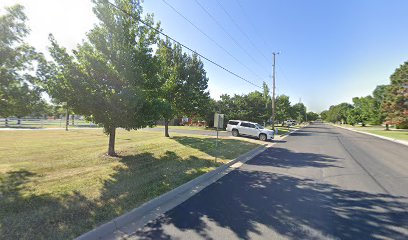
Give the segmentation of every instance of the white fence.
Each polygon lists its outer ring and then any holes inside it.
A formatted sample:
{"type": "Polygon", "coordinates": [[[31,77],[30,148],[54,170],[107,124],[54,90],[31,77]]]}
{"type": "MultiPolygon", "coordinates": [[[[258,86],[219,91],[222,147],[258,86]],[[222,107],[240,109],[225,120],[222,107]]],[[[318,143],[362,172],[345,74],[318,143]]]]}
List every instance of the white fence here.
{"type": "MultiPolygon", "coordinates": [[[[0,118],[0,127],[2,128],[6,127],[15,128],[64,128],[66,124],[66,120],[65,118],[55,119],[48,119],[40,118],[42,119],[28,118],[0,118]]],[[[97,127],[97,125],[91,122],[86,121],[81,119],[76,119],[72,120],[70,117],[69,122],[69,127],[97,127]]]]}

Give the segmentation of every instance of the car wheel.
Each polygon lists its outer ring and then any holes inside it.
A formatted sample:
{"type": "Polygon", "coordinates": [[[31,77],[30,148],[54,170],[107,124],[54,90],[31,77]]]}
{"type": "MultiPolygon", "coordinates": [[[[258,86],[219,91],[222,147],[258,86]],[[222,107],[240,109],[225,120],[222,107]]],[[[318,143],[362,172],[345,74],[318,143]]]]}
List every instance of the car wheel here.
{"type": "Polygon", "coordinates": [[[261,141],[266,141],[267,140],[267,136],[265,134],[261,134],[260,133],[259,138],[261,141]]]}
{"type": "Polygon", "coordinates": [[[232,129],[232,134],[234,137],[238,137],[239,135],[239,131],[235,129],[233,131],[232,129]]]}

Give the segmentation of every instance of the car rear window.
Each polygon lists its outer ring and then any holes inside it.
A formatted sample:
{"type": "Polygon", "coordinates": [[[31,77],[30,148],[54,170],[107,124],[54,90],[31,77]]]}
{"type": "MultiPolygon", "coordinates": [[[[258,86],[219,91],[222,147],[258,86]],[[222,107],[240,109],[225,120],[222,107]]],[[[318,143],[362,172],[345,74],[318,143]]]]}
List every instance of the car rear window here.
{"type": "Polygon", "coordinates": [[[233,125],[238,125],[239,122],[237,121],[229,121],[228,124],[233,125]]]}

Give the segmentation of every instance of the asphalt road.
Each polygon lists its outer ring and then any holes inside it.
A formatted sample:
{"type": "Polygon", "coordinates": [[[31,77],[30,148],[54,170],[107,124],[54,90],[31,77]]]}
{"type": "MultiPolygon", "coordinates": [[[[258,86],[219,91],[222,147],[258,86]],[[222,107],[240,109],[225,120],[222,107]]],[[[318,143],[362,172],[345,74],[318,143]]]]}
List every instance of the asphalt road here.
{"type": "Polygon", "coordinates": [[[408,239],[408,147],[381,139],[321,124],[313,124],[298,131],[279,143],[217,181],[194,196],[138,231],[132,238],[139,239],[408,239]]]}

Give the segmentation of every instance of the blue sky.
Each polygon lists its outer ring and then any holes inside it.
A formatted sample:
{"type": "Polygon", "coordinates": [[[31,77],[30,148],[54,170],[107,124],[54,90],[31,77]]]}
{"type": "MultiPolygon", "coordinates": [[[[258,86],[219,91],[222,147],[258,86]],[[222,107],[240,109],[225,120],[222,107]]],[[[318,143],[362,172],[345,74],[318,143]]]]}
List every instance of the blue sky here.
{"type": "MultiPolygon", "coordinates": [[[[259,84],[263,81],[271,82],[271,74],[272,52],[279,51],[277,59],[277,94],[288,94],[293,102],[298,102],[300,97],[310,110],[320,111],[334,104],[346,101],[350,102],[352,97],[369,95],[376,85],[389,83],[388,77],[399,65],[408,59],[408,1],[349,0],[335,1],[312,0],[308,1],[298,0],[273,1],[269,0],[260,1],[238,0],[198,0],[252,56],[251,58],[228,37],[222,30],[197,4],[194,0],[188,1],[166,0],[262,78],[257,77],[214,44],[160,0],[145,2],[145,12],[154,12],[156,19],[160,20],[166,33],[245,77],[259,84]],[[217,2],[222,4],[240,27],[257,47],[256,49],[230,20],[217,2]]],[[[210,80],[210,89],[215,97],[221,93],[245,93],[257,89],[207,63],[205,64],[210,80]]]]}
{"type": "MultiPolygon", "coordinates": [[[[320,112],[331,105],[346,101],[351,102],[352,97],[369,95],[377,84],[387,84],[389,76],[399,65],[408,60],[408,0],[344,0],[340,1],[312,0],[307,1],[301,0],[197,0],[217,20],[233,39],[228,36],[199,6],[195,0],[166,0],[230,53],[234,58],[230,56],[171,9],[161,0],[145,0],[144,7],[145,12],[155,13],[155,19],[160,21],[164,32],[220,64],[259,85],[265,80],[271,86],[272,52],[281,52],[277,57],[277,94],[285,94],[290,96],[292,102],[298,102],[300,98],[310,110],[320,112]],[[219,4],[223,6],[251,41],[239,30],[222,9],[219,4]]],[[[29,42],[42,51],[46,51],[48,33],[52,32],[60,43],[69,48],[74,48],[96,21],[91,10],[92,4],[86,0],[44,0],[40,1],[18,0],[3,0],[0,4],[0,8],[18,2],[26,6],[26,10],[32,30],[29,42]]],[[[217,99],[221,93],[236,94],[247,93],[258,89],[242,81],[209,63],[204,61],[209,79],[209,89],[212,96],[217,99]]]]}

